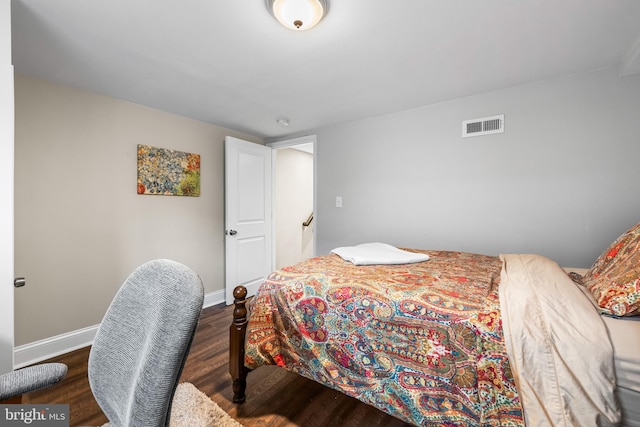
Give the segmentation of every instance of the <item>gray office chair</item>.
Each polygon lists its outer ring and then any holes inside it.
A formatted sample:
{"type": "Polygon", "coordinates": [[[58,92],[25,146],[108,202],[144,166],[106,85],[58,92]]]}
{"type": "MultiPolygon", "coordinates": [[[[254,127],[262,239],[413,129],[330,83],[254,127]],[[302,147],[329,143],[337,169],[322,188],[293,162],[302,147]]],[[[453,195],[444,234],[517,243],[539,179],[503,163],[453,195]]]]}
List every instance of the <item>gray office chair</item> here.
{"type": "Polygon", "coordinates": [[[60,363],[43,363],[16,370],[0,375],[0,403],[7,401],[13,403],[20,403],[22,395],[37,390],[54,385],[63,379],[67,372],[67,366],[60,363]]]}
{"type": "Polygon", "coordinates": [[[168,427],[172,399],[191,345],[203,304],[204,292],[200,278],[186,266],[171,260],[154,260],[146,263],[136,269],[126,280],[110,305],[98,330],[89,355],[88,375],[91,388],[97,402],[113,427],[168,427]]]}

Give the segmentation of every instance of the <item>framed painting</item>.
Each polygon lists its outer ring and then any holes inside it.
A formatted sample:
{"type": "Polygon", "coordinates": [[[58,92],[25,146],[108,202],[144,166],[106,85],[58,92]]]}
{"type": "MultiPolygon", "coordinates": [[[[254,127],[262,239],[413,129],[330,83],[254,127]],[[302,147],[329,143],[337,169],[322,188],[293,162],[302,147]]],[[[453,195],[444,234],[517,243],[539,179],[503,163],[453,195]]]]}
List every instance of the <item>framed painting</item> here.
{"type": "Polygon", "coordinates": [[[137,194],[183,196],[200,196],[200,155],[168,149],[142,145],[137,145],[137,166],[138,170],[137,183],[137,194]]]}

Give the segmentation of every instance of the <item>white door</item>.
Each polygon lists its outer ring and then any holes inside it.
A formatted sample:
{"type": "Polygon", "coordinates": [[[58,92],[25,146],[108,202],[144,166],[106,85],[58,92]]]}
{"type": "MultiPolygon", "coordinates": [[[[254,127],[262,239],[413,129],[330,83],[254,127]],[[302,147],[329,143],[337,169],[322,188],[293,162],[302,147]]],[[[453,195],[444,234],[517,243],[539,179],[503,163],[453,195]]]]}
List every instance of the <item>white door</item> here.
{"type": "Polygon", "coordinates": [[[240,284],[246,287],[250,296],[255,294],[259,286],[273,269],[272,250],[272,173],[271,148],[235,138],[226,136],[225,141],[225,268],[226,279],[225,294],[227,304],[233,304],[233,289],[240,284]]]}
{"type": "Polygon", "coordinates": [[[11,64],[11,40],[10,1],[1,1],[0,6],[0,237],[0,374],[13,370],[14,334],[14,289],[13,285],[14,263],[14,232],[13,228],[14,208],[14,95],[13,68],[11,64]]]}

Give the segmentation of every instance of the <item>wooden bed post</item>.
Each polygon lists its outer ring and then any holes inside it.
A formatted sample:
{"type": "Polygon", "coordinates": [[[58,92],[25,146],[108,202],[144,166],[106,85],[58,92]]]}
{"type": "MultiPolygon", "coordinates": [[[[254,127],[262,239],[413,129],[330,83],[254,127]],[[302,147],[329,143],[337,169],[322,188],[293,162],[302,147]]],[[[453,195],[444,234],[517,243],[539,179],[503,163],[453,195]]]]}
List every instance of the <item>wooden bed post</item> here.
{"type": "Polygon", "coordinates": [[[233,321],[230,327],[229,360],[229,369],[233,382],[233,403],[241,403],[245,401],[246,379],[249,370],[244,366],[246,326],[248,322],[246,303],[247,289],[243,286],[238,286],[233,290],[234,300],[233,321]]]}

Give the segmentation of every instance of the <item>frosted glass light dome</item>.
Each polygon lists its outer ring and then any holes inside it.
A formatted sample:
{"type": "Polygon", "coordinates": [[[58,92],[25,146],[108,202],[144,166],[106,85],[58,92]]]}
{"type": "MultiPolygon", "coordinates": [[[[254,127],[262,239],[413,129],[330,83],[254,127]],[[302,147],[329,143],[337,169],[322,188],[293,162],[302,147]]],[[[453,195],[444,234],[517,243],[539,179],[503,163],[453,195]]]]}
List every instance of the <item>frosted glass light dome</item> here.
{"type": "Polygon", "coordinates": [[[308,30],[318,24],[327,12],[328,7],[327,0],[266,0],[267,6],[272,14],[281,24],[287,28],[298,31],[308,30]]]}

